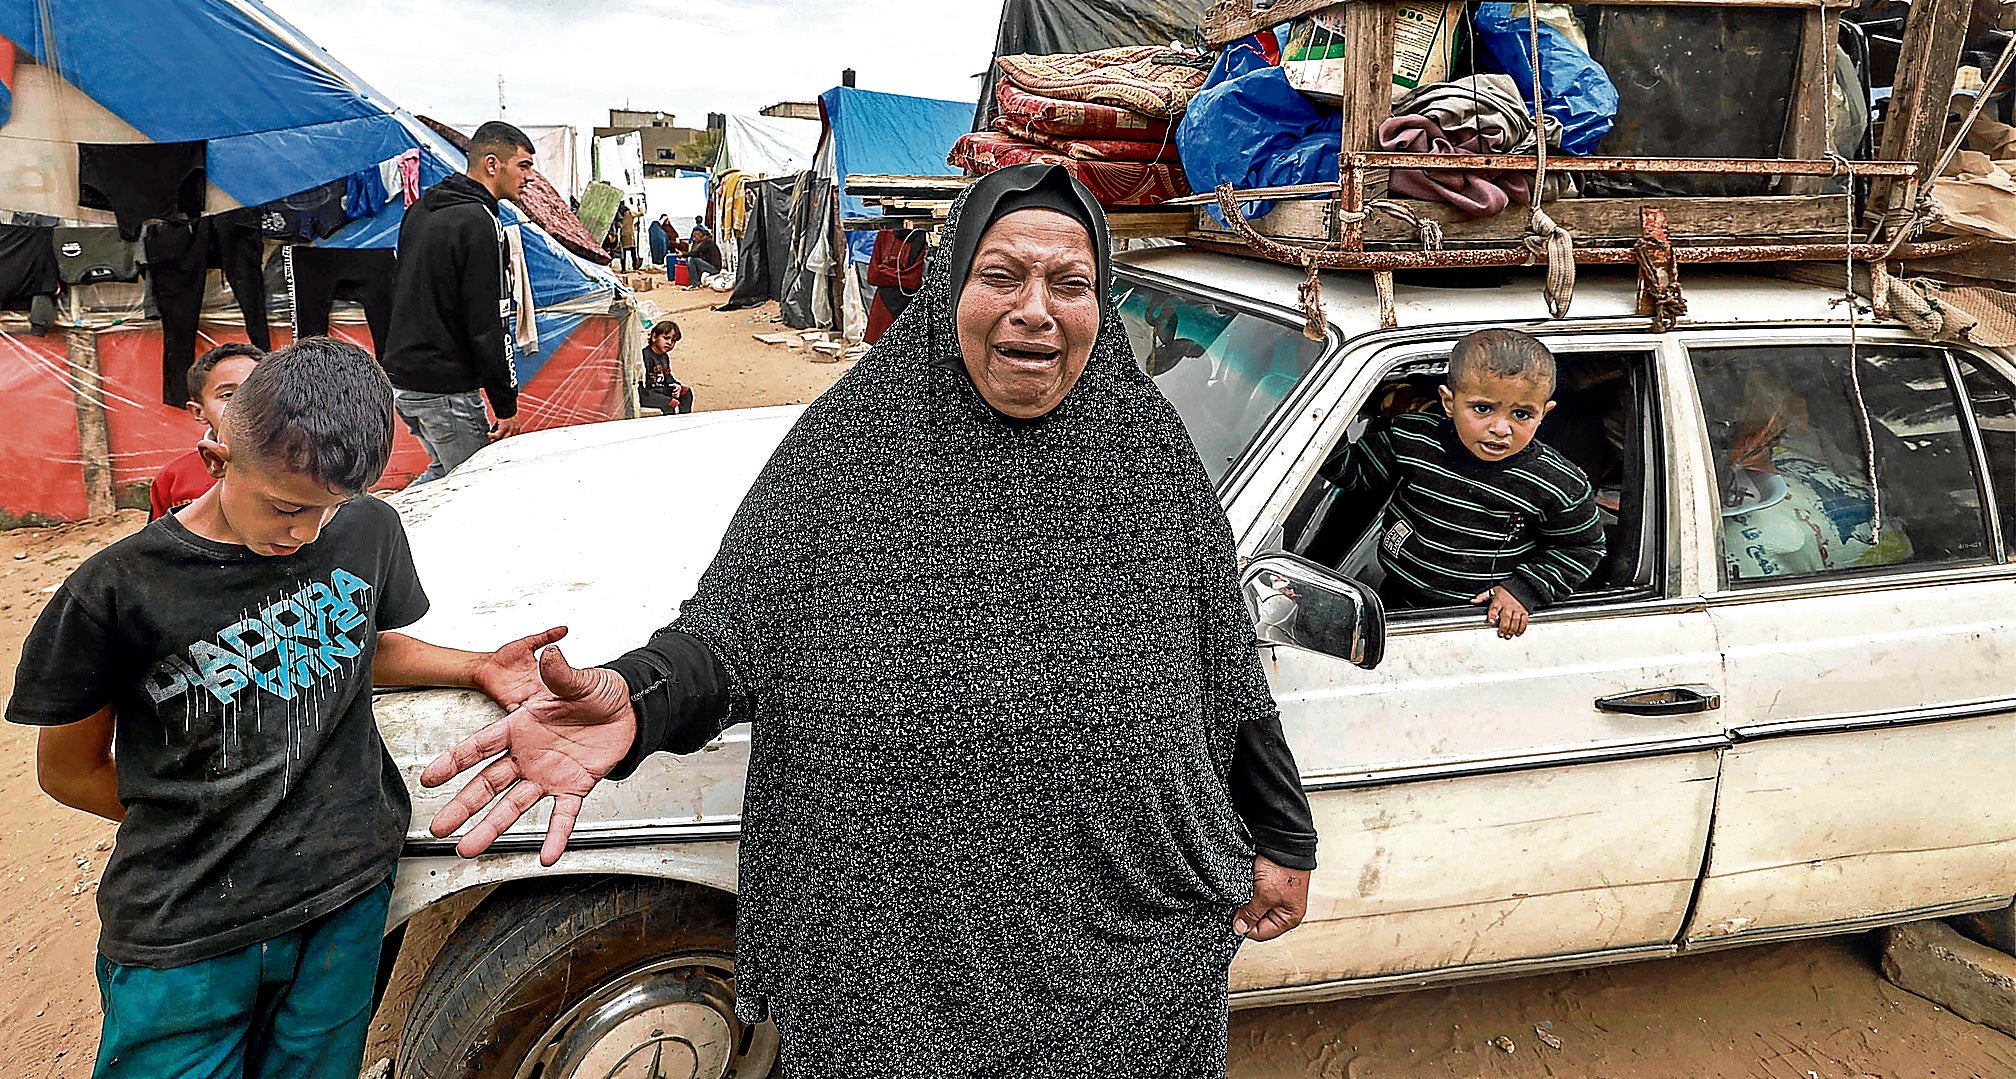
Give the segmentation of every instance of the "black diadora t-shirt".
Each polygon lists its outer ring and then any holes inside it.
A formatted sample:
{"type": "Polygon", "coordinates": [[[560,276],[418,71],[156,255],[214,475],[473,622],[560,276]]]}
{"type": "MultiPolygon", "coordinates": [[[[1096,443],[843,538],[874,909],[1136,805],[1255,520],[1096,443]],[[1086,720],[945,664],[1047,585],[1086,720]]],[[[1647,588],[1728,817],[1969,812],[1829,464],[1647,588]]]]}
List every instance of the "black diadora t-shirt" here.
{"type": "Polygon", "coordinates": [[[58,589],[26,641],[6,719],[35,726],[73,723],[113,706],[119,798],[128,811],[100,885],[101,952],[118,964],[174,968],[290,932],[381,884],[396,863],[410,815],[409,796],[375,726],[370,701],[376,633],[412,624],[428,609],[398,515],[385,503],[365,496],[342,506],[314,543],[287,557],[270,558],[196,536],[170,515],[92,557],[58,589]]]}

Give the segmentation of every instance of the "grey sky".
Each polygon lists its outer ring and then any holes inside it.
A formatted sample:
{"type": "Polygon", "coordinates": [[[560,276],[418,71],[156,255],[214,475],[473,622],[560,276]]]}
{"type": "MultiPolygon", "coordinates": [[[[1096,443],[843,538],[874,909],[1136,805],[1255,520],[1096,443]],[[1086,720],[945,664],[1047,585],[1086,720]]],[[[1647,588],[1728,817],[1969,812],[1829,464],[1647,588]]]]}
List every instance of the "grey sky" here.
{"type": "Polygon", "coordinates": [[[574,124],[582,130],[604,123],[610,106],[669,111],[685,126],[703,126],[707,112],[752,113],[779,100],[809,100],[839,82],[841,69],[855,67],[863,89],[963,100],[977,97],[976,74],[989,63],[1001,5],[999,0],[858,0],[836,3],[771,0],[269,0],[267,4],[399,105],[446,121],[467,123],[496,118],[498,75],[505,76],[506,119],[523,124],[574,124]]]}

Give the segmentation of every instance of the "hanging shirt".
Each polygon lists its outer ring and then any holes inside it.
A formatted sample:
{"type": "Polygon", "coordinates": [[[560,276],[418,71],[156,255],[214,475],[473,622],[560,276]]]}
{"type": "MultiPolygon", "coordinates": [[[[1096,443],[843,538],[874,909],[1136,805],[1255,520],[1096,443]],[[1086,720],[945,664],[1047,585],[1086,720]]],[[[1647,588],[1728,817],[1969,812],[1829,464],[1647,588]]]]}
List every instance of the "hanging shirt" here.
{"type": "Polygon", "coordinates": [[[21,225],[0,225],[0,304],[56,293],[60,283],[52,237],[54,230],[48,227],[21,225]]]}
{"type": "Polygon", "coordinates": [[[349,179],[334,180],[261,207],[261,225],[266,238],[296,242],[306,242],[330,236],[351,219],[343,207],[349,179]]]}
{"type": "Polygon", "coordinates": [[[373,167],[355,172],[347,178],[344,202],[346,211],[352,219],[375,216],[389,200],[388,188],[383,184],[379,168],[373,167]]]}
{"type": "Polygon", "coordinates": [[[113,211],[123,238],[138,241],[143,223],[149,220],[199,216],[204,212],[207,194],[205,142],[123,144],[79,144],[79,206],[113,211]]]}
{"type": "Polygon", "coordinates": [[[53,234],[54,249],[60,278],[64,284],[85,284],[109,281],[133,282],[139,279],[139,243],[126,240],[115,227],[57,227],[53,234]]]}

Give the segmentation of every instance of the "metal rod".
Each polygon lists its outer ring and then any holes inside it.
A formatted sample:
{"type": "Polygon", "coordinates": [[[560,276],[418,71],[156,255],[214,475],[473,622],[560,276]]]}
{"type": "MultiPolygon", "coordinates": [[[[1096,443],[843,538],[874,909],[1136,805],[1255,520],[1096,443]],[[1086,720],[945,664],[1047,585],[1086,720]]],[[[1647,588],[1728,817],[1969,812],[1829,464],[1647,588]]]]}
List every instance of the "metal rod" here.
{"type": "MultiPolygon", "coordinates": [[[[1235,191],[1227,184],[1218,190],[1219,205],[1231,229],[1249,249],[1271,260],[1299,267],[1360,271],[1512,267],[1544,262],[1525,248],[1373,252],[1310,248],[1285,244],[1258,233],[1239,210],[1235,191]]],[[[1674,246],[1674,259],[1680,264],[1842,261],[1850,256],[1869,263],[1886,257],[1885,244],[1816,243],[1693,247],[1674,246]]],[[[1904,246],[1896,255],[1908,259],[1945,257],[1973,249],[1987,242],[1978,236],[1904,246]]],[[[1576,248],[1575,261],[1580,265],[1635,265],[1637,256],[1633,248],[1576,248]]]]}
{"type": "MultiPolygon", "coordinates": [[[[1813,176],[1853,175],[1909,178],[1918,175],[1916,162],[1861,161],[1842,163],[1831,160],[1632,157],[1556,157],[1548,159],[1549,170],[1597,173],[1808,175],[1813,176]]],[[[1344,167],[1397,169],[1526,172],[1538,167],[1538,155],[1415,154],[1411,153],[1345,151],[1342,155],[1344,167]]]]}

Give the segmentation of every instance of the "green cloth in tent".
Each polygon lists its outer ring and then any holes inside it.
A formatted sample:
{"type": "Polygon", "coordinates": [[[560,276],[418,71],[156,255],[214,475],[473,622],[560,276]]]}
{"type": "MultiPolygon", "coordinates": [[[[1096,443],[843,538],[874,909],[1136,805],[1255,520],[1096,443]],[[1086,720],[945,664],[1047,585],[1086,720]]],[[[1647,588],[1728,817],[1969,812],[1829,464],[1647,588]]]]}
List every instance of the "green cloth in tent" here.
{"type": "Polygon", "coordinates": [[[599,240],[609,234],[624,196],[620,189],[603,181],[594,181],[587,186],[580,197],[580,205],[577,214],[581,222],[591,235],[599,240]]]}

